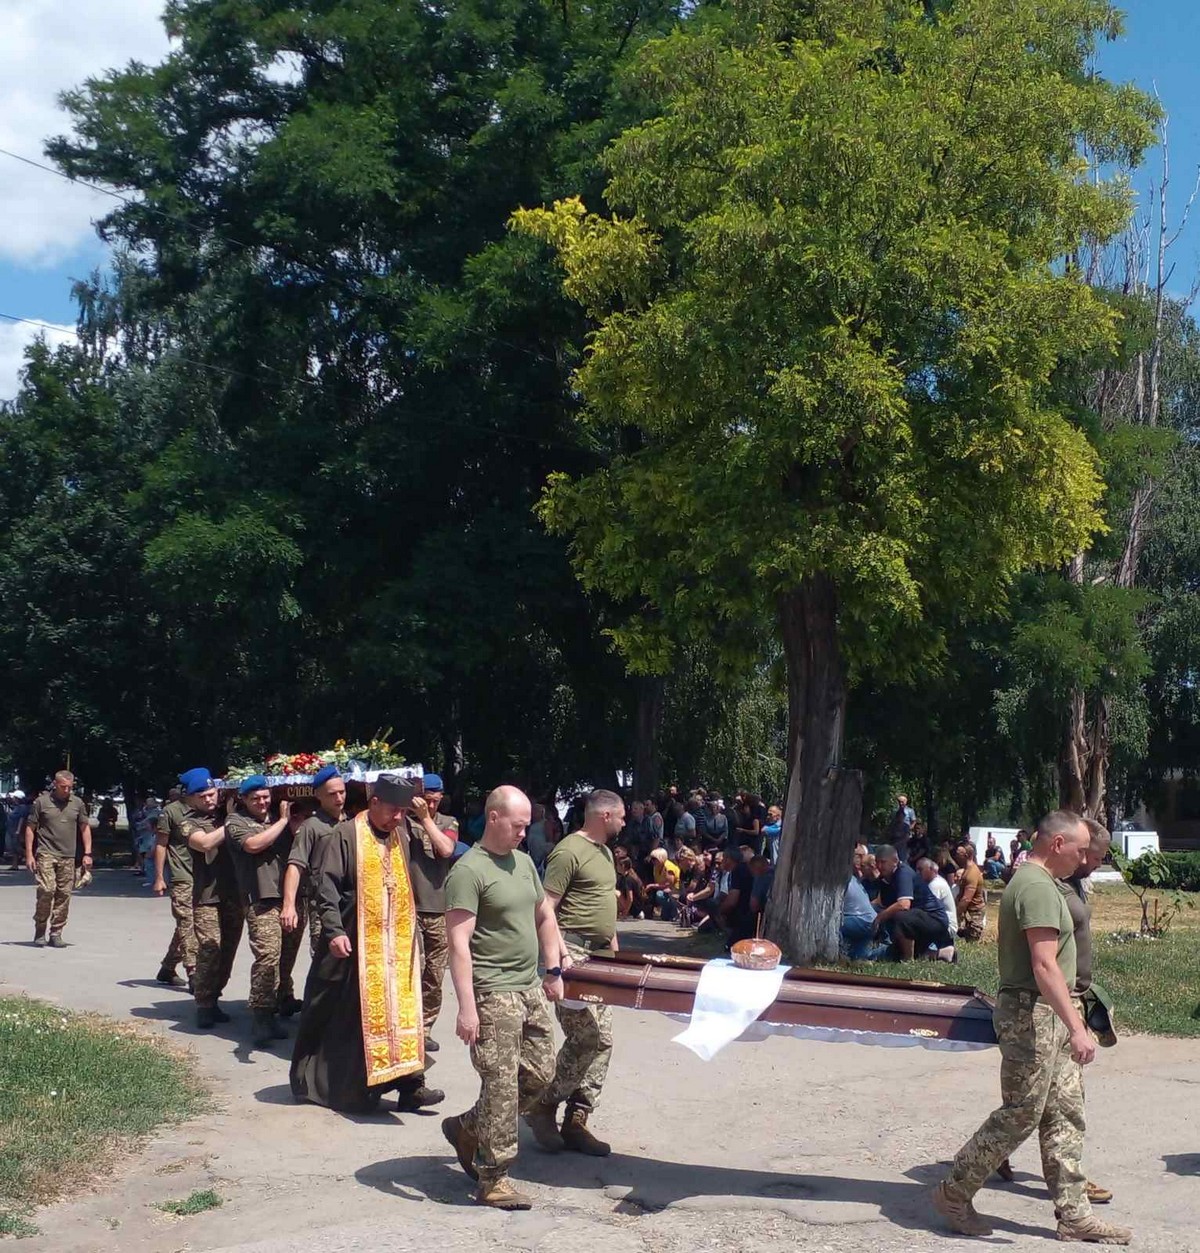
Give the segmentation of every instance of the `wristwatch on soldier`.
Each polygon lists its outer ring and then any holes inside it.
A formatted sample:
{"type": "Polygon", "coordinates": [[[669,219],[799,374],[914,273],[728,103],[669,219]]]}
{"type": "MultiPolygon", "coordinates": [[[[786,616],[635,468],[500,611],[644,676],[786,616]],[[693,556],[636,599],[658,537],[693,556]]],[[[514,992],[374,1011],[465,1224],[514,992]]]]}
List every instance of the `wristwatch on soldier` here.
{"type": "Polygon", "coordinates": [[[545,978],[561,978],[563,972],[561,966],[556,966],[545,969],[545,978]]]}

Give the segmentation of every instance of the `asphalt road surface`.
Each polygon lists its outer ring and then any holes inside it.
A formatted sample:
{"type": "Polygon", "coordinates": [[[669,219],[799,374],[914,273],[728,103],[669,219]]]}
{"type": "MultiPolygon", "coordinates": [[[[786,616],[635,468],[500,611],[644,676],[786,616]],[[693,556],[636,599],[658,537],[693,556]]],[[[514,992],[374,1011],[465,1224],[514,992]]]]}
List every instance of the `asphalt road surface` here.
{"type": "MultiPolygon", "coordinates": [[[[22,1253],[175,1253],[216,1250],[234,1253],[521,1250],[542,1253],[695,1253],[699,1251],[869,1250],[1048,1249],[1055,1228],[1034,1144],[1016,1154],[1017,1184],[986,1189],[976,1204],[997,1222],[991,1240],[971,1241],[945,1234],[930,1215],[928,1193],[954,1152],[998,1100],[998,1054],[954,1054],[777,1039],[733,1045],[707,1064],[670,1040],[680,1026],[662,1015],[616,1010],[616,1052],[594,1129],[615,1146],[607,1160],[541,1154],[524,1133],[515,1178],[537,1203],[530,1213],[508,1215],[481,1209],[440,1132],[440,1118],[470,1106],[478,1087],[465,1050],[454,1037],[451,991],[435,1034],[442,1045],[429,1081],[448,1092],[444,1108],[427,1114],[352,1118],[292,1103],[287,1085],[288,1043],[273,1055],[248,1049],[248,950],[244,942],[227,998],[234,1021],[218,1033],[195,1033],[191,998],[153,982],[172,930],[168,903],[153,898],[128,871],[99,871],[94,885],[74,898],[64,951],[32,948],[33,881],[25,872],[0,874],[0,993],[23,991],[70,1007],[134,1021],[193,1052],[216,1095],[217,1111],[166,1132],[36,1216],[43,1235],[21,1243],[22,1253]],[[212,1187],[225,1199],[222,1208],[184,1219],[166,1216],[154,1205],[212,1187]]],[[[1200,1250],[1200,1042],[1141,1038],[1103,1052],[1088,1074],[1088,1173],[1117,1193],[1105,1215],[1134,1227],[1139,1250],[1200,1250]]],[[[623,935],[623,947],[652,949],[670,937],[672,928],[642,924],[623,935]]]]}

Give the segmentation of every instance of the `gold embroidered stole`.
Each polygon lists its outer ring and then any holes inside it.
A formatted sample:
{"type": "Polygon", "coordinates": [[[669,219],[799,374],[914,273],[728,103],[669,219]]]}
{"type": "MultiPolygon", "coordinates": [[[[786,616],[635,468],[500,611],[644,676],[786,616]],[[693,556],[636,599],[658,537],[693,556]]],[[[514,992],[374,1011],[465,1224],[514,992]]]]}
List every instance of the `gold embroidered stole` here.
{"type": "Polygon", "coordinates": [[[363,1041],[368,1085],[378,1085],[424,1070],[424,1041],[419,944],[411,884],[404,856],[395,833],[384,843],[373,833],[365,811],[356,818],[357,910],[357,952],[363,1041]]]}

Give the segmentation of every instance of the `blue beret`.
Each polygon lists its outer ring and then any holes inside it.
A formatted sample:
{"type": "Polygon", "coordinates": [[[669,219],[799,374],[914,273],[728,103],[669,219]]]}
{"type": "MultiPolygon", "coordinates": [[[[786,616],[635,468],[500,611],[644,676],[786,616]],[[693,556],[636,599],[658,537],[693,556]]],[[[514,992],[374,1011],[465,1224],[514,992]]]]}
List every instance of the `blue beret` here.
{"type": "Polygon", "coordinates": [[[440,775],[433,773],[428,773],[423,775],[423,786],[425,791],[444,791],[444,786],[443,781],[440,775]]]}
{"type": "Polygon", "coordinates": [[[180,784],[186,794],[193,794],[207,791],[215,786],[214,781],[207,768],[198,767],[183,772],[178,776],[180,784]]]}
{"type": "Polygon", "coordinates": [[[252,792],[269,787],[265,776],[261,774],[256,774],[246,778],[239,786],[239,795],[244,796],[252,792]]]}
{"type": "Polygon", "coordinates": [[[338,766],[330,764],[323,767],[313,776],[313,786],[318,787],[333,778],[341,778],[338,766]]]}

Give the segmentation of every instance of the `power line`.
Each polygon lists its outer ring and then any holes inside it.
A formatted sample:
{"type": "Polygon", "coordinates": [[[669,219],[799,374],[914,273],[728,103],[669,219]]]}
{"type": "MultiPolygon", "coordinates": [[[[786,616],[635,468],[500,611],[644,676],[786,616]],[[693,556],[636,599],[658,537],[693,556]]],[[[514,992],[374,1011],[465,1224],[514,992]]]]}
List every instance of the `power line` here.
{"type": "MultiPolygon", "coordinates": [[[[136,198],[81,178],[70,175],[59,169],[0,146],[0,154],[35,169],[55,176],[71,184],[81,186],[114,199],[128,206],[135,206],[163,219],[178,223],[201,237],[208,235],[239,249],[250,251],[259,248],[270,252],[288,264],[300,266],[316,279],[361,301],[367,300],[364,294],[336,276],[331,276],[300,259],[289,255],[277,245],[267,241],[255,246],[238,240],[211,227],[203,227],[180,214],[161,209],[136,198]]],[[[482,332],[474,332],[484,341],[525,354],[536,360],[556,366],[557,362],[545,354],[482,332]]],[[[446,326],[453,325],[448,319],[442,318],[433,310],[428,310],[429,315],[446,326]]]]}
{"type": "MultiPolygon", "coordinates": [[[[172,350],[170,356],[172,360],[233,378],[243,379],[268,387],[272,386],[281,387],[285,381],[308,387],[321,388],[321,380],[300,375],[289,375],[282,371],[272,370],[282,378],[278,384],[251,373],[186,357],[172,350]]],[[[439,419],[440,425],[484,434],[501,440],[508,439],[525,442],[538,447],[560,449],[576,453],[582,451],[580,447],[560,440],[547,439],[451,419],[439,419]]],[[[0,319],[11,323],[27,325],[57,334],[75,334],[64,327],[36,319],[0,312],[0,319]]]]}

